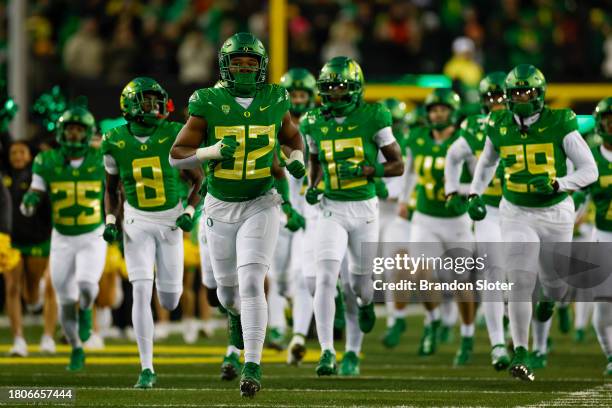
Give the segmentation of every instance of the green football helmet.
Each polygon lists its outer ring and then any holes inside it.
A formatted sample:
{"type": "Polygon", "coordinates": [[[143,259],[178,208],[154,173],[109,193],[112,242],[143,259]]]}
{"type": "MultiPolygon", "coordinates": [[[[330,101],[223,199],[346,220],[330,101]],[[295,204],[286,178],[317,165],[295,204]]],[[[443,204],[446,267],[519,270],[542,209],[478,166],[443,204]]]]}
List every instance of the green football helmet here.
{"type": "Polygon", "coordinates": [[[489,74],[484,77],[479,84],[479,92],[483,110],[487,113],[489,112],[492,105],[503,104],[507,104],[507,100],[504,87],[505,81],[507,74],[501,71],[497,71],[489,74]]]}
{"type": "Polygon", "coordinates": [[[297,116],[302,114],[308,110],[314,107],[316,88],[316,79],[307,69],[301,68],[292,68],[281,77],[280,84],[290,93],[295,90],[302,90],[307,92],[309,96],[308,101],[304,103],[295,104],[292,102],[290,110],[292,114],[297,116]]]}
{"type": "Polygon", "coordinates": [[[151,78],[147,77],[137,77],[128,83],[122,91],[120,99],[120,108],[125,119],[129,122],[135,122],[147,126],[157,126],[162,121],[166,119],[169,114],[173,109],[172,102],[168,97],[167,93],[158,82],[151,78]],[[158,100],[155,106],[152,106],[148,112],[145,109],[145,94],[152,93],[156,95],[158,100]]]}
{"type": "Polygon", "coordinates": [[[317,82],[317,87],[322,103],[324,110],[330,111],[335,116],[345,116],[357,107],[362,100],[364,85],[364,78],[362,70],[358,63],[349,57],[339,56],[331,59],[322,67],[317,82]]]}
{"type": "Polygon", "coordinates": [[[440,130],[450,126],[454,125],[457,119],[457,116],[461,107],[461,99],[459,95],[450,88],[437,88],[427,96],[424,102],[424,106],[427,113],[427,123],[435,129],[440,130]],[[451,111],[446,122],[442,123],[433,124],[429,118],[429,110],[436,105],[443,105],[449,107],[451,111]]]}
{"type": "Polygon", "coordinates": [[[544,75],[535,66],[527,64],[522,64],[515,67],[507,76],[505,80],[505,88],[509,109],[515,114],[523,118],[531,116],[542,111],[545,101],[545,94],[547,85],[544,75]],[[529,93],[530,98],[527,102],[513,101],[513,97],[525,92],[529,93]]]}
{"type": "Polygon", "coordinates": [[[596,128],[597,133],[601,136],[604,142],[607,143],[612,144],[612,132],[608,132],[608,131],[604,125],[604,116],[608,116],[607,121],[612,121],[612,97],[607,97],[598,103],[593,114],[595,118],[596,128]]]}
{"type": "Polygon", "coordinates": [[[406,117],[407,111],[406,104],[396,98],[388,98],[378,101],[389,109],[394,123],[405,120],[405,115],[406,117]]]}
{"type": "Polygon", "coordinates": [[[89,147],[91,139],[96,130],[95,117],[84,107],[78,106],[66,110],[59,118],[56,125],[56,139],[62,152],[69,157],[81,157],[85,154],[89,147]],[[69,124],[77,124],[83,126],[85,130],[84,135],[81,139],[76,141],[72,140],[67,140],[66,135],[66,129],[69,124]]]}
{"type": "Polygon", "coordinates": [[[252,97],[259,88],[265,84],[268,61],[268,56],[265,48],[262,42],[250,32],[241,32],[233,35],[224,42],[218,54],[218,59],[222,84],[232,95],[246,97],[252,97]],[[231,61],[233,57],[245,57],[243,56],[255,58],[258,62],[258,67],[248,72],[231,72],[231,61]]]}

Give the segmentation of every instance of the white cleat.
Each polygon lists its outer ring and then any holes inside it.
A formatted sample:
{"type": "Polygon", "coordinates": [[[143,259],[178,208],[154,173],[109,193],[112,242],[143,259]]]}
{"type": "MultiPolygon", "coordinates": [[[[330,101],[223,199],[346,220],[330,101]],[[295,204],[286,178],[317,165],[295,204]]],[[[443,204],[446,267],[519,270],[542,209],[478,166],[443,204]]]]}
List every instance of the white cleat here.
{"type": "Polygon", "coordinates": [[[195,344],[198,338],[199,326],[198,322],[195,319],[191,318],[185,320],[184,325],[183,338],[186,344],[195,344]]]}
{"type": "Polygon", "coordinates": [[[304,357],[306,352],[305,341],[304,337],[300,335],[294,335],[291,340],[288,346],[287,353],[287,364],[292,365],[299,365],[302,361],[304,357]]]}
{"type": "Polygon", "coordinates": [[[43,335],[41,338],[39,349],[40,348],[40,353],[52,355],[56,354],[56,345],[54,340],[51,336],[47,335],[43,335]]]}
{"type": "Polygon", "coordinates": [[[155,325],[154,330],[154,339],[155,341],[164,340],[168,338],[170,333],[170,331],[167,323],[163,322],[165,323],[159,323],[155,325]]]}
{"type": "Polygon", "coordinates": [[[13,345],[9,351],[9,355],[11,356],[18,357],[28,357],[27,343],[26,343],[24,338],[22,337],[15,337],[13,345]]]}
{"type": "Polygon", "coordinates": [[[87,350],[102,350],[105,348],[105,344],[103,339],[101,335],[100,334],[96,332],[92,332],[92,333],[89,339],[84,344],[84,348],[87,350]]]}

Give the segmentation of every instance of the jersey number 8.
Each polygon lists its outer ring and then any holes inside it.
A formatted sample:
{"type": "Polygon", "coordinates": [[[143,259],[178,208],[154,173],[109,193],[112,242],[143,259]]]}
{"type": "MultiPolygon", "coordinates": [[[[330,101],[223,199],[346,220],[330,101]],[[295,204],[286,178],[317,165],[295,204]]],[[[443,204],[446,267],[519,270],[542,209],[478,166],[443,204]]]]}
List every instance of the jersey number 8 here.
{"type": "Polygon", "coordinates": [[[133,175],[136,185],[136,189],[138,204],[140,208],[147,208],[160,206],[165,204],[166,200],[161,163],[159,156],[135,159],[132,163],[133,175]],[[149,169],[150,177],[145,177],[145,169],[149,169]],[[147,196],[147,189],[155,194],[151,196],[147,196]]]}

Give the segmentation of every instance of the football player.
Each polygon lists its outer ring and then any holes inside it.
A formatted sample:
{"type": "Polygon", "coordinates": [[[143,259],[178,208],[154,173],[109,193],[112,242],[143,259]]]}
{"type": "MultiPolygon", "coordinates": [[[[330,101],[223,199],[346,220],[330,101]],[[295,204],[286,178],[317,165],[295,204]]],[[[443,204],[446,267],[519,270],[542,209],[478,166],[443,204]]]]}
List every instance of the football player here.
{"type": "MultiPolygon", "coordinates": [[[[460,136],[447,151],[445,171],[445,191],[448,207],[465,207],[465,201],[459,191],[461,171],[463,164],[469,162],[472,172],[477,158],[483,150],[485,141],[485,129],[489,112],[495,111],[507,108],[504,86],[506,72],[493,72],[482,79],[479,85],[479,90],[483,113],[467,117],[461,124],[460,136]]],[[[487,245],[487,243],[502,242],[499,224],[498,208],[501,198],[501,179],[496,175],[481,197],[487,207],[487,217],[481,222],[475,224],[474,231],[479,256],[487,254],[489,263],[498,266],[485,273],[489,280],[506,281],[500,274],[493,275],[494,272],[501,272],[499,257],[495,259],[491,257],[496,255],[497,247],[487,245]]],[[[492,348],[491,357],[493,367],[499,371],[507,368],[511,362],[505,346],[503,322],[504,308],[503,298],[499,292],[496,299],[489,297],[490,291],[483,291],[481,295],[483,301],[482,305],[492,348]]]]}
{"type": "Polygon", "coordinates": [[[48,194],[51,202],[53,227],[49,259],[51,278],[60,307],[60,322],[72,350],[68,371],[80,371],[84,368],[85,356],[82,345],[92,334],[92,307],[98,293],[98,284],[104,268],[107,248],[106,242],[102,238],[102,209],[104,174],[102,159],[99,151],[90,146],[90,141],[95,131],[95,118],[85,107],[73,107],[62,114],[57,123],[57,140],[60,148],[39,153],[34,160],[32,181],[29,191],[24,195],[20,210],[26,216],[32,216],[42,201],[42,196],[48,194]]]}
{"type": "MultiPolygon", "coordinates": [[[[445,205],[444,178],[445,158],[448,149],[460,136],[455,124],[456,118],[461,102],[459,95],[447,88],[436,88],[425,100],[424,104],[429,125],[411,129],[407,145],[410,152],[408,160],[409,169],[405,182],[405,190],[402,194],[404,203],[408,203],[408,198],[417,177],[416,189],[417,197],[416,210],[411,221],[411,250],[415,253],[437,258],[448,250],[460,246],[470,251],[473,239],[470,220],[466,214],[467,206],[464,198],[462,205],[449,207],[445,205]],[[424,247],[420,243],[427,243],[424,247]]],[[[462,320],[461,329],[461,344],[454,360],[454,365],[464,365],[470,359],[473,347],[475,308],[473,294],[469,291],[454,293],[462,320]]],[[[440,324],[439,299],[432,298],[425,302],[426,316],[424,331],[419,348],[419,354],[425,356],[435,353],[437,346],[437,337],[440,324]]],[[[457,273],[453,270],[444,270],[428,271],[422,273],[436,273],[435,279],[443,281],[457,280],[464,281],[469,279],[470,272],[457,273]]],[[[464,171],[460,181],[465,182],[465,177],[469,175],[464,171]]],[[[469,185],[464,185],[466,192],[469,185]]]]}
{"type": "Polygon", "coordinates": [[[189,119],[181,131],[171,151],[171,160],[174,166],[182,168],[199,167],[204,161],[208,161],[207,194],[205,201],[206,236],[219,300],[227,311],[230,324],[230,336],[237,348],[245,350],[245,364],[241,373],[240,389],[242,396],[254,397],[261,385],[261,357],[267,323],[267,306],[264,289],[264,280],[271,263],[278,234],[280,218],[279,206],[280,198],[273,190],[272,166],[277,142],[281,144],[287,158],[286,166],[292,177],[301,178],[305,173],[302,138],[289,113],[290,102],[287,91],[280,86],[265,84],[268,57],[262,42],[250,33],[237,33],[226,40],[220,49],[219,58],[222,87],[198,89],[191,97],[189,103],[189,119]]]}
{"type": "Polygon", "coordinates": [[[314,297],[314,309],[317,332],[322,353],[315,372],[320,376],[336,374],[337,370],[336,358],[333,341],[333,330],[336,286],[342,263],[348,248],[348,284],[351,290],[346,294],[347,316],[354,315],[356,322],[349,318],[347,322],[347,348],[342,361],[341,373],[347,375],[359,374],[359,356],[363,335],[373,330],[375,319],[371,269],[361,264],[361,245],[365,242],[378,242],[378,201],[373,177],[401,176],[403,169],[401,151],[391,129],[392,121],[389,110],[381,104],[371,104],[363,102],[364,78],[360,67],[352,58],[336,57],[326,63],[321,70],[317,83],[317,88],[322,100],[322,106],[306,113],[304,132],[308,141],[310,154],[309,185],[306,195],[307,202],[312,205],[319,203],[319,195],[323,192],[315,234],[316,274],[316,287],[314,297]],[[386,161],[383,165],[376,159],[380,150],[386,161]],[[322,178],[325,184],[324,192],[317,187],[322,178]]]}
{"type": "Polygon", "coordinates": [[[141,363],[141,373],[134,387],[145,389],[153,387],[157,377],[153,365],[153,348],[154,326],[151,304],[155,266],[155,285],[159,302],[164,309],[172,310],[177,307],[182,292],[183,278],[183,232],[193,229],[194,214],[201,198],[198,193],[202,178],[201,168],[180,172],[169,165],[168,158],[170,149],[182,125],[166,120],[172,108],[172,103],[163,87],[150,77],[138,77],[129,82],[121,93],[120,108],[127,123],[112,129],[104,135],[102,145],[106,175],[106,187],[105,198],[106,220],[104,239],[110,242],[116,241],[119,235],[117,220],[120,214],[119,183],[123,185],[125,200],[123,204],[123,241],[126,266],[133,293],[132,317],[141,363]],[[184,208],[180,200],[180,177],[191,183],[188,205],[184,208]]]}
{"type": "MultiPolygon", "coordinates": [[[[532,319],[532,302],[526,299],[526,293],[530,296],[538,278],[543,284],[544,294],[561,298],[567,288],[556,282],[550,258],[539,252],[541,242],[571,242],[574,223],[574,204],[567,192],[583,188],[597,180],[597,168],[591,152],[578,131],[575,113],[569,109],[552,109],[545,106],[546,81],[542,73],[532,65],[523,64],[515,67],[506,77],[505,86],[509,109],[491,112],[484,132],[487,136],[483,152],[478,161],[470,190],[469,211],[470,217],[477,221],[484,219],[488,209],[481,196],[494,176],[500,157],[503,165],[502,199],[500,205],[501,232],[504,242],[514,243],[511,251],[507,251],[506,276],[514,285],[509,294],[509,314],[511,331],[515,353],[510,365],[511,376],[528,381],[535,380],[528,354],[529,327],[532,319]],[[576,170],[567,175],[566,161],[569,157],[576,170]],[[550,266],[536,267],[541,262],[550,266]],[[538,273],[529,273],[535,269],[538,273]]],[[[536,308],[536,320],[544,324],[535,326],[539,355],[535,356],[541,365],[545,363],[546,343],[552,308],[539,304],[536,308]]],[[[553,302],[542,302],[549,305],[553,302]]]]}

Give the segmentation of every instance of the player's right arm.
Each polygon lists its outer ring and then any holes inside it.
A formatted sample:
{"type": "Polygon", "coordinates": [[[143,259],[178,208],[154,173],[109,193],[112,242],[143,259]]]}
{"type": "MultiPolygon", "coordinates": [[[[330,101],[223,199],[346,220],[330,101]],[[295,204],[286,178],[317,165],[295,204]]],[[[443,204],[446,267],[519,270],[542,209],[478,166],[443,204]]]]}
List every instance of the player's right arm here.
{"type": "Polygon", "coordinates": [[[478,160],[474,174],[473,180],[470,187],[470,195],[481,195],[485,190],[493,178],[499,161],[499,155],[490,139],[487,137],[483,151],[478,160]]]}
{"type": "Polygon", "coordinates": [[[323,170],[318,156],[319,154],[318,147],[315,140],[305,132],[305,137],[307,141],[309,149],[309,165],[308,172],[309,170],[308,178],[309,182],[305,197],[307,202],[312,205],[316,204],[319,200],[318,196],[323,192],[317,188],[323,177],[323,170]]]}

